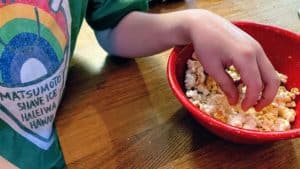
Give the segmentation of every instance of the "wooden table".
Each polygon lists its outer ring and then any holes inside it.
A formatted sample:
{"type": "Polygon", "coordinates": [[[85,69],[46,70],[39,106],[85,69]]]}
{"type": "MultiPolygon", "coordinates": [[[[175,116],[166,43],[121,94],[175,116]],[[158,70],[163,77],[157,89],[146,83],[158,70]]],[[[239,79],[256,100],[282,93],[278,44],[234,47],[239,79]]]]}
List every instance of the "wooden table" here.
{"type": "MultiPolygon", "coordinates": [[[[199,125],[179,103],[169,89],[166,78],[166,67],[169,51],[164,52],[151,57],[132,60],[125,60],[106,57],[106,53],[98,47],[91,30],[84,24],[79,39],[76,52],[71,66],[64,99],[57,116],[56,123],[66,161],[70,169],[96,169],[100,168],[107,169],[113,168],[122,169],[144,169],[159,168],[170,169],[174,168],[183,169],[196,169],[200,168],[211,169],[275,169],[279,168],[286,169],[300,169],[300,140],[283,141],[265,145],[238,145],[223,140],[215,136],[199,125]]],[[[300,21],[297,15],[297,11],[300,6],[300,0],[201,0],[196,3],[199,7],[211,10],[222,16],[232,20],[247,20],[276,25],[300,33],[300,21]]],[[[153,8],[151,12],[166,12],[184,9],[184,2],[177,2],[166,5],[161,5],[153,8]]]]}

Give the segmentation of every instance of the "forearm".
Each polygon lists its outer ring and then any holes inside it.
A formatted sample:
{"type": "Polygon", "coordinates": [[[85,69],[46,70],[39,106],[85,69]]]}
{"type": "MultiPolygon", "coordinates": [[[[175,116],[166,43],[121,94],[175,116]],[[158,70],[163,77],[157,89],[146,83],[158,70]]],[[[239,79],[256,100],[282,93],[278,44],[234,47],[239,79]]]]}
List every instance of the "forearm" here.
{"type": "Polygon", "coordinates": [[[131,57],[135,57],[151,55],[169,48],[176,45],[182,45],[190,43],[190,38],[188,30],[190,26],[186,16],[190,12],[184,11],[176,12],[164,14],[152,14],[137,12],[133,12],[124,17],[122,21],[113,29],[104,33],[98,33],[97,37],[104,48],[110,53],[115,54],[120,56],[131,57]],[[103,38],[99,38],[100,35],[103,38]]]}

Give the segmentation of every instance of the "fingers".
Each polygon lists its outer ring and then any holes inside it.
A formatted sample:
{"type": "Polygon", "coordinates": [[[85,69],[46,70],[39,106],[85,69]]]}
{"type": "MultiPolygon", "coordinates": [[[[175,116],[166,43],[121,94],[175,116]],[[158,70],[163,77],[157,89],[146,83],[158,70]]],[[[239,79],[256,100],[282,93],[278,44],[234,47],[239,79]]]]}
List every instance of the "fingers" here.
{"type": "Polygon", "coordinates": [[[235,59],[233,64],[234,64],[240,73],[241,74],[241,78],[243,82],[247,87],[246,94],[244,99],[242,102],[242,106],[243,110],[247,110],[251,107],[255,105],[260,97],[260,93],[262,92],[263,88],[263,83],[261,77],[260,70],[257,63],[256,58],[256,52],[255,48],[249,48],[245,50],[244,50],[240,53],[239,58],[235,59]]]}
{"type": "Polygon", "coordinates": [[[270,104],[273,100],[277,93],[278,88],[280,84],[280,81],[278,76],[273,66],[269,60],[268,59],[261,46],[259,52],[258,50],[257,63],[259,67],[262,80],[264,84],[264,90],[263,90],[261,98],[255,107],[256,110],[259,111],[264,107],[270,104]]]}
{"type": "Polygon", "coordinates": [[[214,78],[219,85],[222,90],[227,97],[229,104],[233,105],[237,103],[239,95],[238,96],[238,91],[233,81],[229,75],[225,72],[224,67],[221,62],[221,60],[213,59],[215,60],[211,60],[205,64],[205,69],[208,74],[214,78]]]}
{"type": "Polygon", "coordinates": [[[245,111],[254,105],[257,111],[259,111],[266,106],[271,103],[276,95],[278,88],[280,84],[280,81],[272,64],[268,59],[261,46],[256,42],[255,45],[242,52],[240,59],[236,59],[234,64],[240,72],[242,81],[247,85],[246,95],[242,103],[242,107],[245,111]]]}

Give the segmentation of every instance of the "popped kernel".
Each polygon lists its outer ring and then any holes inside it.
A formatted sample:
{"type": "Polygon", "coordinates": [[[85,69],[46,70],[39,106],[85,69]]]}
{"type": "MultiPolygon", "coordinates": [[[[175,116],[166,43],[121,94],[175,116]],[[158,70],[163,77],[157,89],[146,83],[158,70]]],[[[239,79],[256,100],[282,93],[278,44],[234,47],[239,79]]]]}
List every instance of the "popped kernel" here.
{"type": "Polygon", "coordinates": [[[240,113],[236,113],[238,114],[230,114],[228,117],[227,124],[229,124],[236,127],[242,128],[244,123],[245,123],[246,120],[244,114],[240,113]]]}
{"type": "Polygon", "coordinates": [[[287,76],[281,73],[277,72],[277,74],[279,78],[282,83],[286,83],[288,78],[287,76]]]}
{"type": "Polygon", "coordinates": [[[254,116],[249,115],[245,117],[247,118],[246,119],[245,123],[244,123],[242,128],[250,130],[255,130],[257,128],[257,124],[256,120],[254,116]]]}
{"type": "MultiPolygon", "coordinates": [[[[193,53],[193,59],[189,59],[187,62],[187,68],[185,79],[186,95],[192,103],[204,112],[216,119],[233,126],[250,130],[269,131],[283,131],[291,129],[291,123],[295,121],[296,111],[293,109],[297,106],[294,100],[300,93],[299,88],[292,88],[288,90],[282,85],[280,86],[276,95],[272,103],[257,113],[253,107],[246,111],[243,111],[241,107],[241,102],[245,96],[246,92],[246,86],[240,82],[238,86],[239,96],[239,103],[235,106],[231,106],[228,102],[226,97],[217,83],[213,78],[205,73],[203,67],[199,61],[195,60],[196,56],[193,53]]],[[[232,66],[225,70],[235,82],[239,82],[241,78],[237,70],[232,66]]],[[[277,73],[282,83],[283,84],[287,82],[287,76],[278,72],[277,73]]]]}
{"type": "Polygon", "coordinates": [[[223,111],[219,110],[214,111],[216,112],[212,112],[212,116],[216,119],[217,119],[223,122],[226,122],[228,118],[227,114],[223,111]]]}
{"type": "Polygon", "coordinates": [[[235,80],[235,82],[240,80],[240,75],[237,70],[236,70],[234,66],[230,66],[226,71],[233,80],[234,82],[235,80]]]}
{"type": "Polygon", "coordinates": [[[284,131],[289,130],[291,126],[290,125],[289,121],[286,120],[282,118],[278,118],[275,122],[275,123],[272,129],[274,131],[284,131]]]}

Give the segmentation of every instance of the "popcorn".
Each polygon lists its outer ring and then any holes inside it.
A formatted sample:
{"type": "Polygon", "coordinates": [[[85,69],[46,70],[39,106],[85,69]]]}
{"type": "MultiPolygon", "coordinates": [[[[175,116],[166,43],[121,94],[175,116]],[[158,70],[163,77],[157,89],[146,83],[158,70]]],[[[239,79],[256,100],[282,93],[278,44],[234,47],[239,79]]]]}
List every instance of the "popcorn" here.
{"type": "Polygon", "coordinates": [[[228,117],[226,113],[223,111],[215,109],[215,111],[213,112],[211,112],[211,114],[214,118],[219,120],[223,122],[224,122],[228,121],[228,117]]]}
{"type": "Polygon", "coordinates": [[[282,83],[286,83],[288,78],[287,76],[278,72],[277,73],[277,74],[279,78],[282,83]]]}
{"type": "Polygon", "coordinates": [[[240,80],[240,75],[237,71],[234,66],[230,66],[227,71],[226,69],[226,71],[229,75],[235,82],[240,80]]]}
{"type": "Polygon", "coordinates": [[[237,114],[233,114],[229,115],[229,117],[227,123],[228,124],[229,124],[236,127],[242,128],[244,123],[245,123],[246,120],[244,114],[240,113],[235,113],[237,114]]]}
{"type": "Polygon", "coordinates": [[[194,74],[188,72],[186,73],[185,82],[185,87],[188,89],[192,89],[192,87],[194,87],[196,82],[196,78],[194,74]]]}
{"type": "Polygon", "coordinates": [[[244,123],[242,128],[250,130],[255,130],[257,127],[257,123],[255,117],[248,115],[246,118],[245,123],[244,123]]]}
{"type": "Polygon", "coordinates": [[[273,127],[273,131],[285,131],[290,129],[290,125],[289,121],[286,120],[282,118],[278,118],[275,122],[275,123],[273,127]]]}
{"type": "Polygon", "coordinates": [[[216,109],[217,108],[213,105],[207,104],[200,104],[200,109],[209,114],[212,114],[216,109]]]}
{"type": "Polygon", "coordinates": [[[187,97],[192,98],[195,100],[197,99],[195,99],[198,95],[198,94],[197,90],[188,90],[187,92],[186,90],[186,95],[187,97]]]}
{"type": "MultiPolygon", "coordinates": [[[[282,85],[280,86],[276,95],[272,103],[257,113],[253,107],[246,111],[243,111],[241,107],[241,102],[245,96],[246,92],[246,86],[241,83],[238,84],[238,90],[240,95],[238,104],[234,106],[229,105],[226,97],[217,83],[213,78],[205,73],[203,67],[199,61],[195,60],[196,57],[194,53],[193,59],[188,59],[187,64],[188,68],[186,72],[185,79],[186,95],[192,103],[204,112],[216,119],[233,126],[250,130],[269,131],[283,131],[291,129],[291,123],[294,122],[296,114],[295,110],[296,104],[294,100],[300,93],[299,88],[293,88],[289,91],[282,85]]],[[[225,70],[231,78],[236,82],[240,81],[240,75],[236,69],[232,66],[225,70]]],[[[287,76],[277,72],[278,75],[282,83],[287,83],[287,76]]]]}
{"type": "Polygon", "coordinates": [[[200,92],[198,93],[202,93],[203,96],[206,96],[210,93],[208,89],[201,85],[199,85],[195,88],[200,92]]]}
{"type": "Polygon", "coordinates": [[[290,122],[293,122],[295,119],[296,113],[294,109],[290,109],[286,107],[280,106],[279,109],[279,113],[278,111],[279,116],[280,116],[284,119],[290,122]]]}

